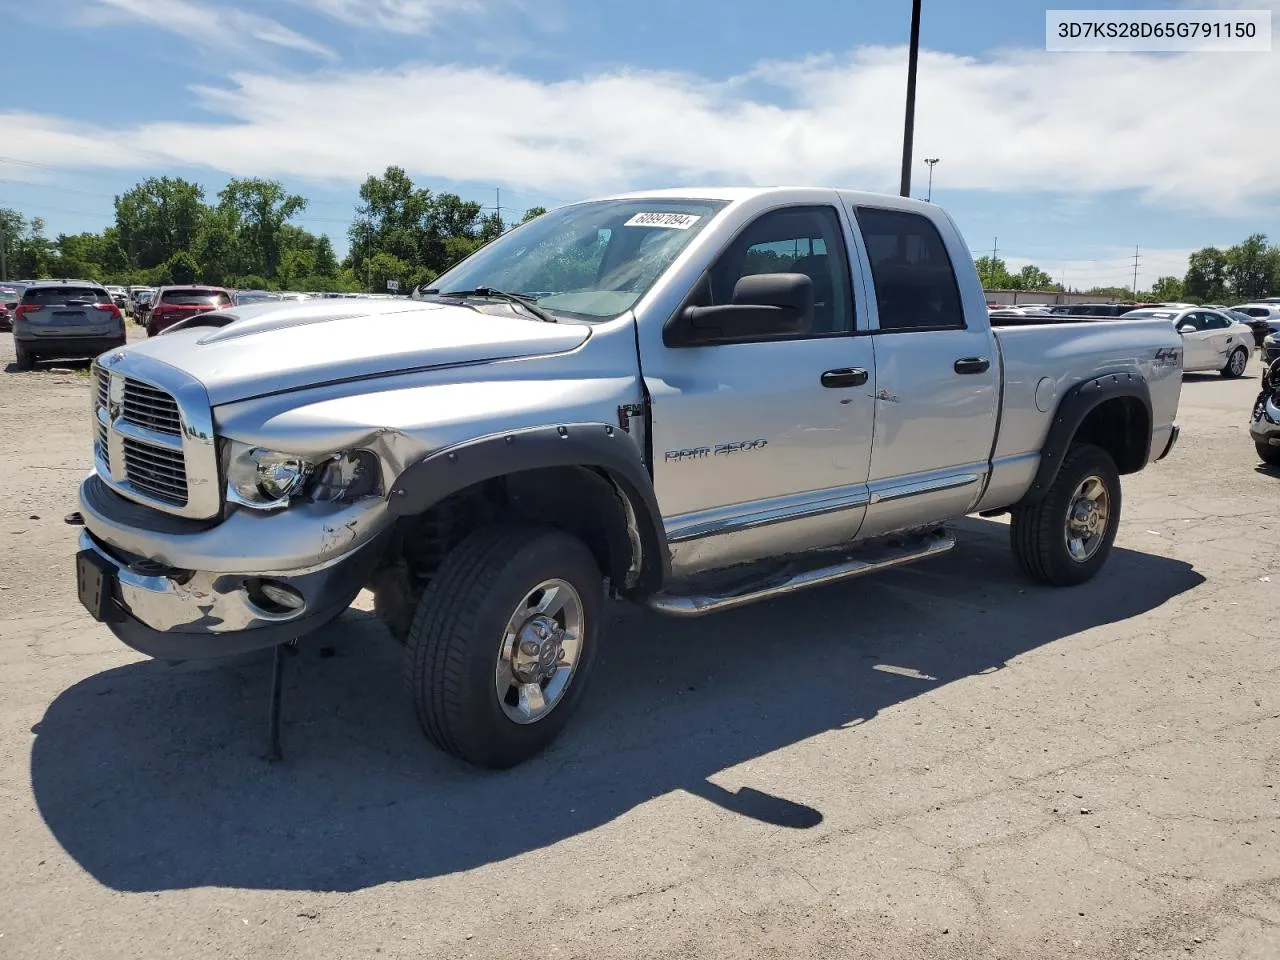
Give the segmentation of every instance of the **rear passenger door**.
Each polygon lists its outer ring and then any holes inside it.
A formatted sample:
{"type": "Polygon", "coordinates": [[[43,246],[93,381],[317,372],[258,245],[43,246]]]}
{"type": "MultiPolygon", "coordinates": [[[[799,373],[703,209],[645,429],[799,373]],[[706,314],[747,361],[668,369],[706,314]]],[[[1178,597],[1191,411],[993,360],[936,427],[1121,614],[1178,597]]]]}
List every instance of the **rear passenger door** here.
{"type": "Polygon", "coordinates": [[[967,250],[951,249],[930,218],[913,212],[864,205],[853,208],[869,264],[874,306],[875,397],[874,438],[869,475],[870,501],[860,536],[872,536],[913,525],[963,515],[977,503],[989,465],[996,427],[1000,373],[989,326],[968,327],[953,262],[968,263],[967,250]]]}

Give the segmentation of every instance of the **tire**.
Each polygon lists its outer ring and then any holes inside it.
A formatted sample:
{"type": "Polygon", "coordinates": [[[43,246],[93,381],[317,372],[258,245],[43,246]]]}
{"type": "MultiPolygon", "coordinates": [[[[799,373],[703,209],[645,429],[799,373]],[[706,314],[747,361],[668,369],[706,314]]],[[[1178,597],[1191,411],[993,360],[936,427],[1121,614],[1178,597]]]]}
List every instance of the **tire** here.
{"type": "Polygon", "coordinates": [[[1232,352],[1228,359],[1227,363],[1220,372],[1224,378],[1235,379],[1243,376],[1247,365],[1249,351],[1243,347],[1237,347],[1232,352]]]}
{"type": "Polygon", "coordinates": [[[1255,442],[1255,445],[1258,457],[1265,463],[1272,466],[1280,466],[1280,447],[1275,447],[1268,444],[1255,442]]]}
{"type": "Polygon", "coordinates": [[[24,371],[32,370],[34,357],[20,345],[15,344],[16,357],[15,362],[17,369],[24,371]]]}
{"type": "MultiPolygon", "coordinates": [[[[547,526],[484,529],[466,538],[447,555],[419,601],[405,644],[405,682],[424,733],[437,747],[472,764],[495,769],[509,768],[541,752],[563,730],[587,686],[596,657],[598,624],[603,610],[603,577],[591,552],[579,539],[547,526]],[[575,595],[579,614],[578,650],[557,699],[551,701],[555,680],[516,687],[515,663],[500,656],[509,623],[516,622],[527,599],[547,596],[534,589],[546,581],[560,581],[572,589],[556,589],[556,597],[575,595]],[[512,702],[516,691],[536,687],[546,692],[546,711],[534,719],[520,713],[524,701],[512,702]],[[500,661],[506,663],[506,675],[514,678],[504,703],[498,695],[500,661]]],[[[559,613],[565,627],[573,618],[569,604],[559,613]]],[[[557,642],[553,637],[546,649],[552,655],[557,642]]],[[[546,661],[538,656],[534,667],[546,661]]]]}
{"type": "Polygon", "coordinates": [[[1092,579],[1105,563],[1117,532],[1121,509],[1121,489],[1118,471],[1112,458],[1107,452],[1093,445],[1079,444],[1070,448],[1055,479],[1044,497],[1036,503],[1013,510],[1010,533],[1013,552],[1020,567],[1031,579],[1053,586],[1074,586],[1092,579]],[[1076,557],[1068,546],[1068,520],[1078,491],[1089,477],[1100,483],[1107,496],[1105,521],[1097,518],[1099,539],[1081,538],[1088,555],[1076,557]]]}

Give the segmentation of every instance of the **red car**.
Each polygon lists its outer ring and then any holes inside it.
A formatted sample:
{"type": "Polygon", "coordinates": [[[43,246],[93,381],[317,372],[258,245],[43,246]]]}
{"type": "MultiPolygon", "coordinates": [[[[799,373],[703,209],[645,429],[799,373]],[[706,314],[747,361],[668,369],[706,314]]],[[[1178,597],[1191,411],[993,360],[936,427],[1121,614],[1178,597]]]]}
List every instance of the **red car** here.
{"type": "Polygon", "coordinates": [[[147,336],[155,336],[180,321],[199,314],[224,308],[233,305],[231,294],[224,288],[194,285],[161,287],[153,296],[152,305],[146,320],[147,336]]]}

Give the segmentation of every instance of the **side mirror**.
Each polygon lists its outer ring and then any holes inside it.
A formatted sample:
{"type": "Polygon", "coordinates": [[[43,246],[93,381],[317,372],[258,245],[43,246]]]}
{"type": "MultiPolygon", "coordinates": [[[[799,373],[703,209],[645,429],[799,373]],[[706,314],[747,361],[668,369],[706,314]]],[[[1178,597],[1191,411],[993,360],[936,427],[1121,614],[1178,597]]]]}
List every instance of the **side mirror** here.
{"type": "Polygon", "coordinates": [[[814,297],[812,279],[804,274],[771,273],[742,277],[735,285],[732,303],[713,306],[687,306],[664,329],[664,342],[669,346],[696,346],[742,342],[805,334],[813,327],[814,297]]]}
{"type": "Polygon", "coordinates": [[[1197,333],[1197,328],[1191,324],[1182,324],[1176,330],[1181,334],[1197,333]]]}

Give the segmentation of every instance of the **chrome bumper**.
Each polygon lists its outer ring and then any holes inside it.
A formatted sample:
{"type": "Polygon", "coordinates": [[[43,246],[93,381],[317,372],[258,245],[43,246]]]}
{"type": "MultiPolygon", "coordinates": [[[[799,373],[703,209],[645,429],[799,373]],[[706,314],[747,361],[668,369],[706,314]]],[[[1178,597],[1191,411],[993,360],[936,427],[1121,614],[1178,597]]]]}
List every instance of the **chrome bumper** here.
{"type": "Polygon", "coordinates": [[[343,611],[369,579],[378,560],[390,519],[380,498],[344,507],[309,505],[269,514],[234,513],[216,527],[156,514],[112,493],[96,475],[90,475],[81,486],[81,514],[86,524],[78,546],[106,560],[112,575],[112,606],[105,621],[120,640],[143,653],[165,659],[201,659],[272,646],[314,630],[343,611]],[[302,602],[296,610],[271,609],[254,587],[263,578],[293,591],[302,602]]]}

